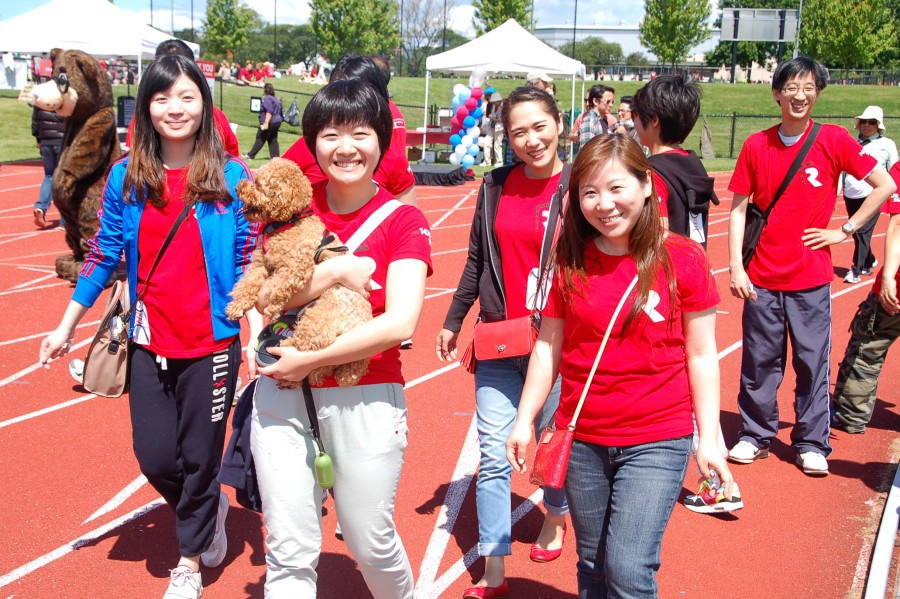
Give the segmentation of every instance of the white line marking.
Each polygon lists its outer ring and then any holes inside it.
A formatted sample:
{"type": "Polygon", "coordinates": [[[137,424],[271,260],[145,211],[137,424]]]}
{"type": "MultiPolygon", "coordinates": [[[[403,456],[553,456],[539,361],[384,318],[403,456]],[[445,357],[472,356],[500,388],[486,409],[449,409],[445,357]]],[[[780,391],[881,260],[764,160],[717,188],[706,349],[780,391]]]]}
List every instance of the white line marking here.
{"type": "MultiPolygon", "coordinates": [[[[49,335],[52,331],[43,332],[0,342],[0,346],[10,345],[36,338],[40,338],[49,335]]],[[[77,325],[76,329],[95,326],[99,324],[100,319],[82,323],[77,325]]]]}
{"type": "Polygon", "coordinates": [[[140,475],[109,501],[102,506],[84,521],[82,525],[86,524],[113,510],[118,507],[143,486],[148,481],[144,475],[140,475]]]}
{"type": "Polygon", "coordinates": [[[864,286],[871,285],[875,282],[875,277],[872,278],[853,285],[835,293],[831,294],[831,298],[834,299],[841,296],[854,291],[864,286]]]}
{"type": "Polygon", "coordinates": [[[39,183],[35,184],[17,187],[11,188],[6,188],[0,189],[0,193],[4,192],[8,192],[21,190],[28,189],[38,188],[42,185],[39,183]]]}
{"type": "MultiPolygon", "coordinates": [[[[7,377],[1,380],[0,381],[0,387],[5,386],[32,372],[41,368],[41,364],[38,362],[7,377]]],[[[70,352],[76,349],[78,349],[87,345],[92,341],[92,337],[75,344],[70,347],[70,352]]],[[[60,360],[53,360],[57,362],[60,360]]]]}
{"type": "Polygon", "coordinates": [[[406,390],[410,389],[422,383],[459,367],[459,362],[456,361],[446,366],[408,382],[407,383],[404,388],[406,390]]]}
{"type": "Polygon", "coordinates": [[[0,245],[4,245],[8,243],[16,242],[40,235],[43,233],[36,230],[36,232],[32,232],[19,235],[18,237],[6,239],[7,240],[0,241],[0,245]]]}
{"type": "MultiPolygon", "coordinates": [[[[433,223],[430,228],[433,230],[437,228],[454,212],[458,209],[475,194],[475,189],[469,192],[455,205],[443,216],[433,223]]],[[[464,226],[471,226],[471,223],[469,223],[464,226]]]]}
{"type": "Polygon", "coordinates": [[[35,279],[21,283],[10,288],[8,291],[19,290],[26,288],[39,282],[47,280],[52,278],[56,278],[56,273],[51,273],[35,279]]]}
{"type": "Polygon", "coordinates": [[[139,508],[85,534],[70,542],[0,577],[0,589],[79,548],[94,541],[109,532],[148,513],[164,504],[164,500],[159,498],[139,508]]]}
{"type": "Polygon", "coordinates": [[[9,262],[17,265],[21,260],[51,255],[58,255],[63,254],[68,250],[64,249],[55,250],[47,252],[32,254],[21,256],[8,257],[4,258],[0,258],[0,264],[9,262]]]}
{"type": "Polygon", "coordinates": [[[450,250],[438,252],[432,252],[431,256],[433,257],[435,256],[449,254],[453,253],[466,252],[468,251],[468,248],[462,248],[458,249],[450,250]]]}
{"type": "Polygon", "coordinates": [[[461,228],[465,227],[467,228],[471,227],[471,223],[467,223],[463,224],[449,225],[439,227],[433,226],[431,228],[432,231],[439,230],[445,230],[451,228],[461,228]]]}
{"type": "Polygon", "coordinates": [[[869,564],[869,559],[872,549],[872,540],[868,537],[864,537],[863,541],[854,573],[854,577],[850,590],[859,590],[863,588],[867,576],[869,564]]]}
{"type": "Polygon", "coordinates": [[[455,289],[450,289],[446,290],[427,295],[423,298],[425,299],[429,299],[449,294],[453,293],[457,290],[455,289]]]}
{"type": "Polygon", "coordinates": [[[0,429],[4,428],[11,425],[16,424],[72,406],[97,398],[98,396],[94,394],[89,394],[82,397],[77,398],[39,410],[4,421],[0,422],[0,429]]]}
{"type": "Polygon", "coordinates": [[[57,287],[72,284],[66,280],[55,282],[50,284],[31,287],[30,288],[16,289],[0,292],[0,296],[12,295],[13,294],[29,292],[47,288],[57,287]]]}

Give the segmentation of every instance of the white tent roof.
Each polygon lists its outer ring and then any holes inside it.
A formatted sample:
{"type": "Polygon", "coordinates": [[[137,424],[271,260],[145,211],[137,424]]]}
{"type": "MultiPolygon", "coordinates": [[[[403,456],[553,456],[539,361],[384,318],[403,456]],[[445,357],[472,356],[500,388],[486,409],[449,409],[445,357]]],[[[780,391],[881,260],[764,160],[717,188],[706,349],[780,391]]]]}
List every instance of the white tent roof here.
{"type": "MultiPolygon", "coordinates": [[[[53,47],[81,50],[94,56],[119,56],[152,59],[157,45],[173,36],[142,23],[137,15],[119,8],[107,0],[53,0],[16,17],[0,22],[0,52],[14,52],[38,54],[50,51],[53,47]]],[[[186,41],[198,58],[199,45],[186,41]]]]}
{"type": "Polygon", "coordinates": [[[526,30],[513,19],[509,19],[500,26],[465,44],[440,54],[430,56],[426,60],[426,71],[451,71],[459,73],[470,72],[479,67],[484,68],[487,72],[524,73],[531,71],[543,71],[549,74],[559,74],[583,76],[585,69],[583,63],[566,56],[549,46],[526,30]]]}

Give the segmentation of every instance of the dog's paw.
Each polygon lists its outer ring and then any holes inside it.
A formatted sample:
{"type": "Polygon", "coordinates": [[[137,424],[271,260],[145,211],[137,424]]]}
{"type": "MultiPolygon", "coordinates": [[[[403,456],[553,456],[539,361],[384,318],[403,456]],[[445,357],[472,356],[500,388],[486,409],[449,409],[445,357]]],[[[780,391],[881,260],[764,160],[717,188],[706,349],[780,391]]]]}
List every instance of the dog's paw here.
{"type": "Polygon", "coordinates": [[[239,320],[244,314],[245,310],[240,307],[237,303],[233,301],[228,304],[225,311],[227,316],[230,320],[235,321],[239,320]]]}

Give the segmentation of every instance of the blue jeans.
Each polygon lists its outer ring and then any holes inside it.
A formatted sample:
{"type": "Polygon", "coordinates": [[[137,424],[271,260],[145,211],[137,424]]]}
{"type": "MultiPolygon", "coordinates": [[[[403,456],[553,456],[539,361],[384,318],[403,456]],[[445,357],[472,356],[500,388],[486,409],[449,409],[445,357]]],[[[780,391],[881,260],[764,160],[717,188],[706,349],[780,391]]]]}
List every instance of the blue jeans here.
{"type": "MultiPolygon", "coordinates": [[[[476,421],[479,434],[480,460],[476,486],[476,499],[479,524],[479,555],[484,556],[499,556],[511,554],[511,467],[506,457],[506,441],[514,425],[528,366],[529,356],[478,362],[475,378],[476,392],[476,421]]],[[[544,487],[544,506],[549,514],[562,515],[569,513],[564,490],[544,487]]],[[[543,428],[555,412],[559,401],[561,382],[558,378],[536,423],[536,430],[543,428]]]]}
{"type": "Polygon", "coordinates": [[[578,552],[577,574],[580,599],[656,598],[657,594],[656,573],[659,569],[662,537],[682,487],[690,454],[691,440],[689,436],[625,447],[609,447],[577,441],[573,443],[565,487],[568,495],[578,552]]]}
{"type": "Polygon", "coordinates": [[[60,145],[54,145],[41,144],[41,151],[42,161],[45,175],[40,188],[38,201],[34,205],[34,209],[41,209],[46,214],[51,204],[52,196],[52,178],[58,163],[61,147],[60,145]]]}

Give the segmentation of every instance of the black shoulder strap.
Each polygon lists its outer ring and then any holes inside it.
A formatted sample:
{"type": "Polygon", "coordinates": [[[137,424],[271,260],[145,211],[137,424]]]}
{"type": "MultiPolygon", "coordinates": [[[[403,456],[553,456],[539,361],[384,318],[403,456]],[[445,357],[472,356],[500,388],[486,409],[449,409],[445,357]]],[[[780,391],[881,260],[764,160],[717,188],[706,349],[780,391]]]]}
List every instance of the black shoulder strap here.
{"type": "Polygon", "coordinates": [[[185,203],[185,206],[168,233],[159,250],[148,274],[144,284],[136,295],[135,301],[130,307],[123,320],[127,322],[136,305],[142,298],[146,292],[151,278],[173,238],[177,230],[186,218],[191,209],[195,203],[185,203]]]}
{"type": "Polygon", "coordinates": [[[302,389],[311,431],[320,452],[324,452],[324,448],[320,436],[317,416],[310,385],[307,378],[304,378],[302,382],[302,389]]]}
{"type": "Polygon", "coordinates": [[[767,219],[779,199],[783,194],[789,184],[796,174],[814,142],[821,127],[821,123],[815,122],[798,154],[792,163],[783,181],[773,197],[771,202],[764,212],[763,216],[763,220],[767,219]]]}

